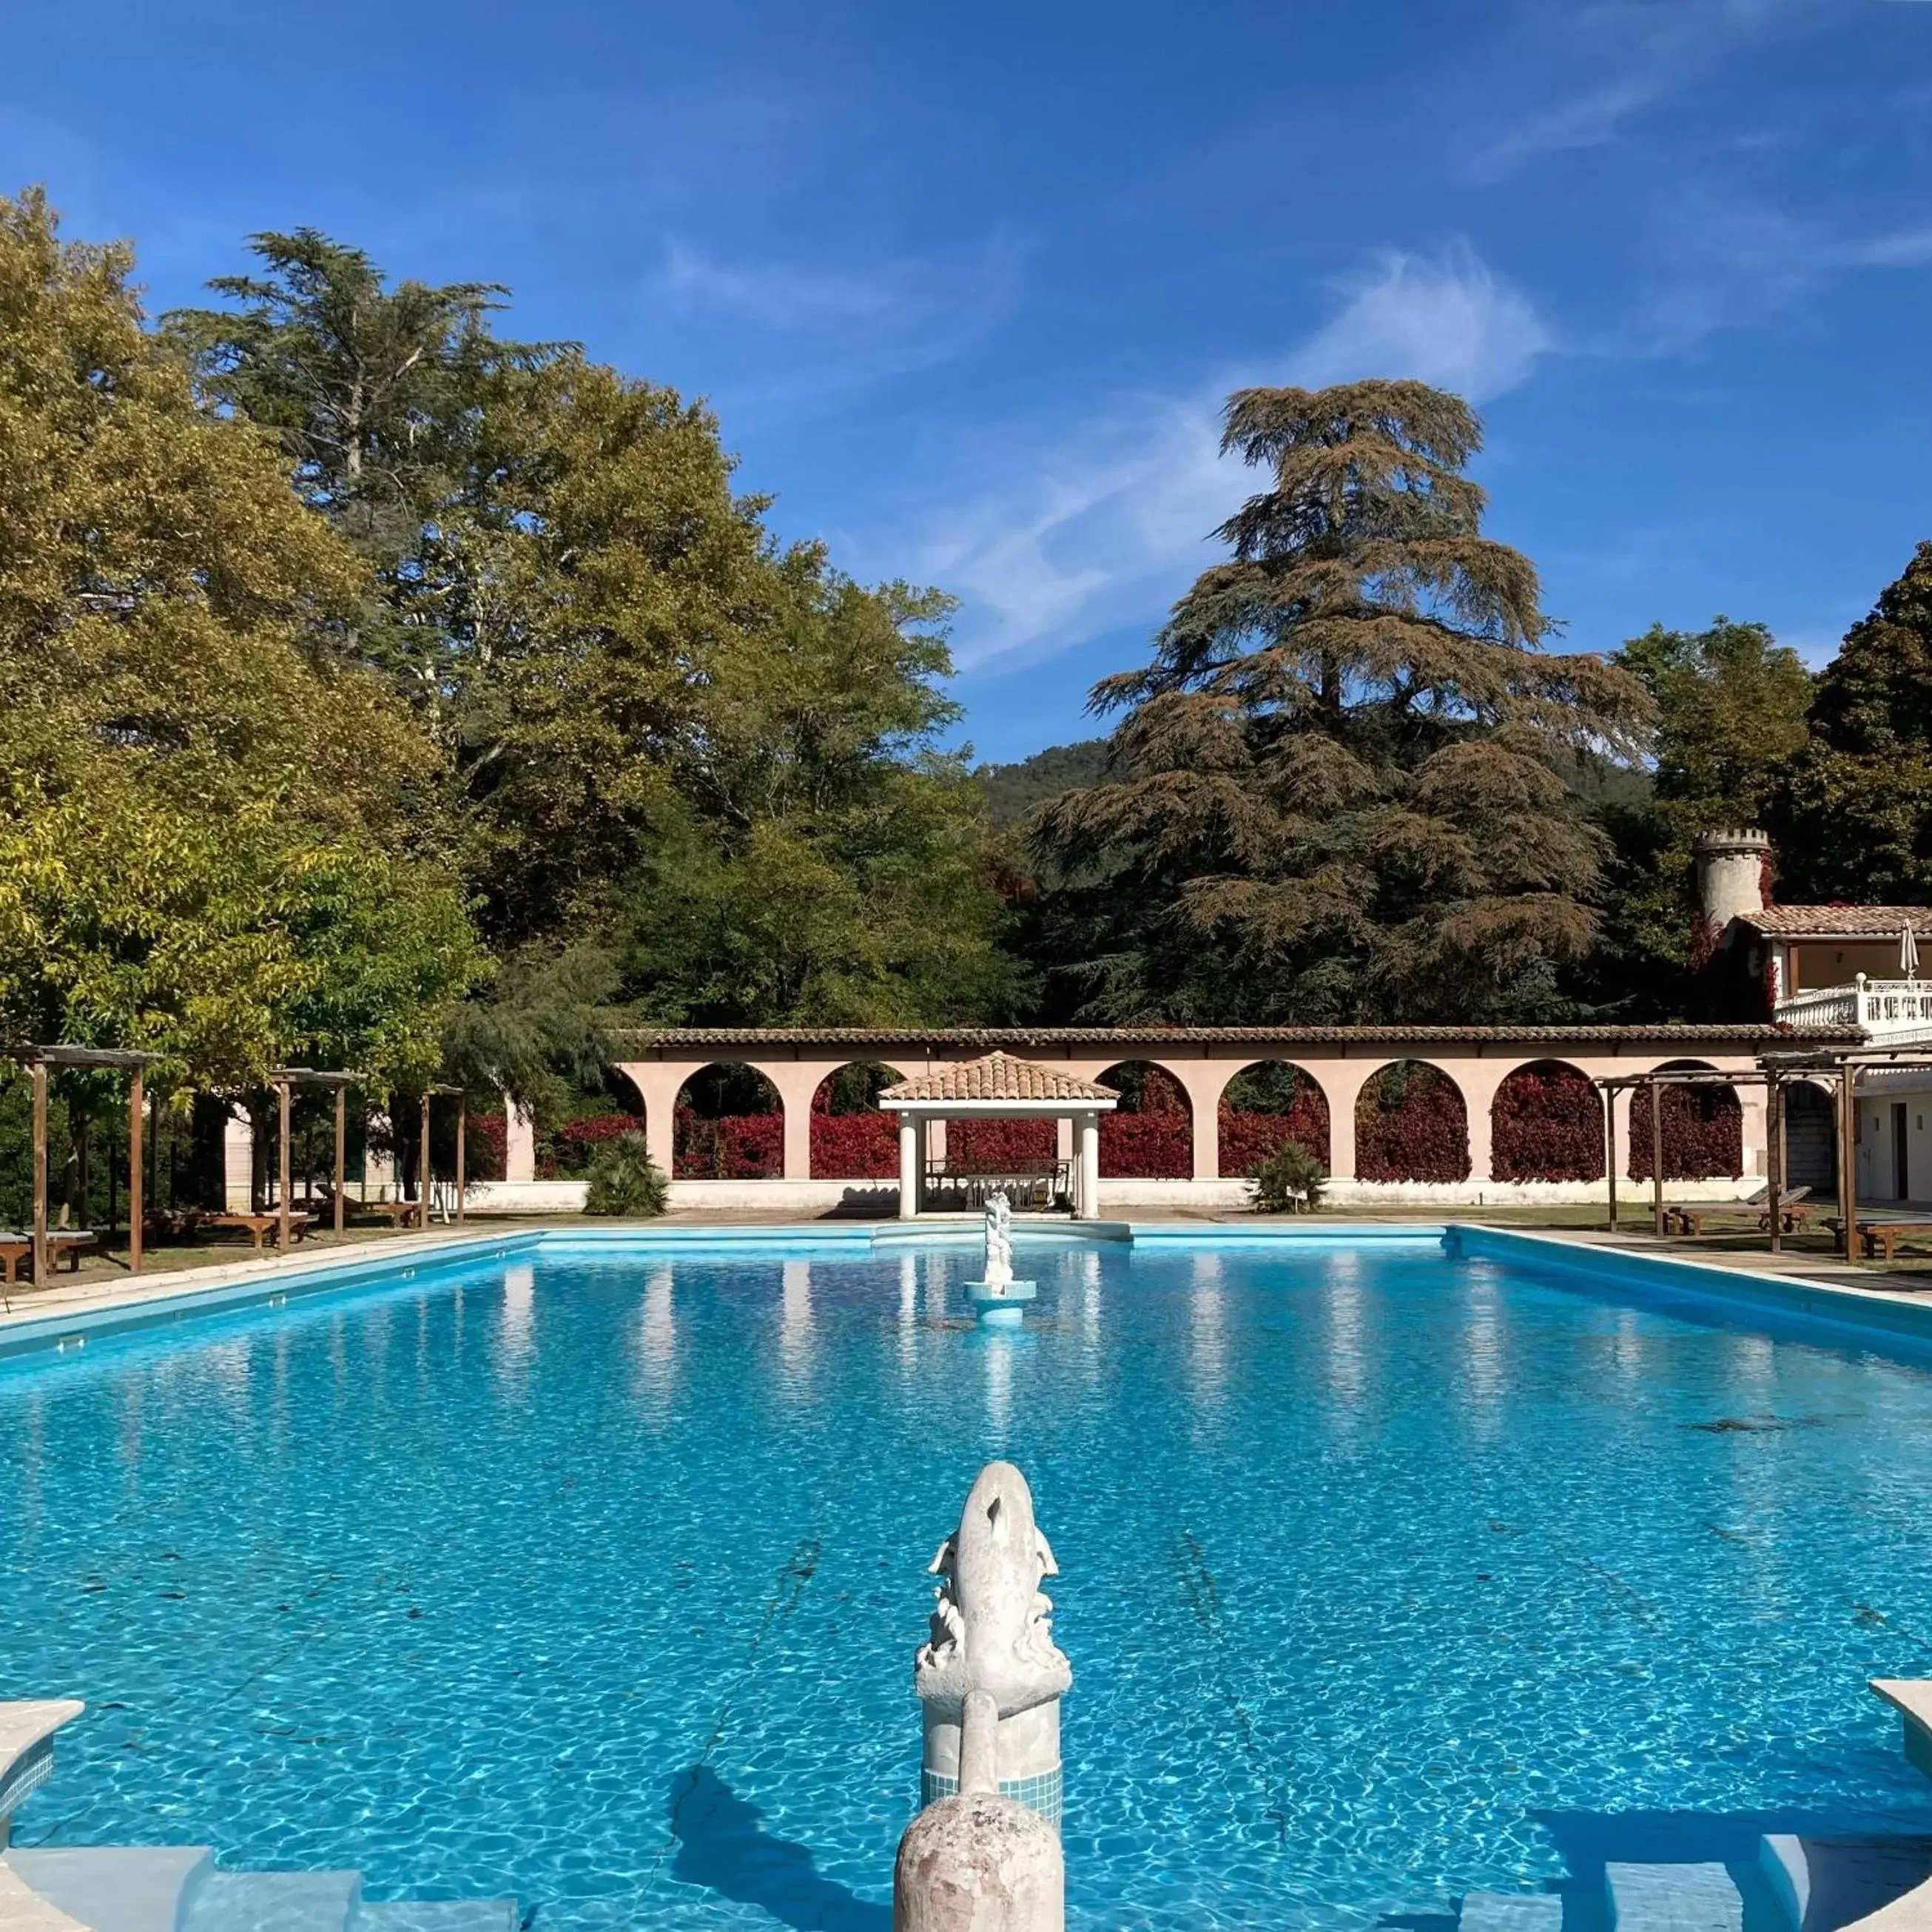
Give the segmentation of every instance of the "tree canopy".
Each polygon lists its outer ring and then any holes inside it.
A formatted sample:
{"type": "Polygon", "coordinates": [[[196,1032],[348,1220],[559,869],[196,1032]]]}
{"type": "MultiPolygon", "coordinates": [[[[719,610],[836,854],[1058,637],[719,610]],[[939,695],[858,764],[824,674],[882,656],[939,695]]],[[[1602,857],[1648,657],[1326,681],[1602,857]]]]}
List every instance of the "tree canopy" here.
{"type": "Polygon", "coordinates": [[[1182,1020],[1468,1019],[1546,1016],[1559,1009],[1558,970],[1591,950],[1604,841],[1570,797],[1558,765],[1635,749],[1651,710],[1640,683],[1597,656],[1550,652],[1534,568],[1517,552],[1481,534],[1484,494],[1464,470],[1480,444],[1478,419],[1460,400],[1415,382],[1370,381],[1329,388],[1244,389],[1228,401],[1222,446],[1270,477],[1218,533],[1232,554],[1204,573],[1175,608],[1147,666],[1098,684],[1092,708],[1124,714],[1111,739],[1112,782],[1064,795],[1039,820],[1040,851],[1067,879],[1056,938],[1094,1016],[1182,1020]]]}
{"type": "Polygon", "coordinates": [[[1892,904],[1932,902],[1932,542],[1920,543],[1902,575],[1882,592],[1873,611],[1850,630],[1838,655],[1820,676],[1808,719],[1808,739],[1780,787],[1772,816],[1784,847],[1783,866],[1791,895],[1892,904]]]}
{"type": "Polygon", "coordinates": [[[206,1082],[244,1082],[274,1061],[298,1056],[365,1066],[378,1081],[421,1077],[434,1068],[441,1012],[482,970],[461,893],[418,808],[435,781],[434,756],[384,686],[340,663],[326,640],[354,606],[364,579],[358,559],[294,498],[279,451],[260,430],[200,409],[182,364],[143,328],[125,249],[63,244],[43,199],[28,194],[0,211],[0,1027],[14,1038],[66,1039],[158,1049],[177,1075],[206,1082]]]}

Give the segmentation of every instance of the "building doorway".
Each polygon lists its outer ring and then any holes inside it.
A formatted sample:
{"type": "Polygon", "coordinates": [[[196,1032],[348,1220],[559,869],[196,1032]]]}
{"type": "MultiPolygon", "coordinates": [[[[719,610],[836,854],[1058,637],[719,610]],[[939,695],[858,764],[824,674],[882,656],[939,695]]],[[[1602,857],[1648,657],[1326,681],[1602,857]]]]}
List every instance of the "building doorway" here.
{"type": "Polygon", "coordinates": [[[1894,1171],[1893,1198],[1903,1202],[1910,1197],[1909,1172],[1908,1106],[1904,1102],[1895,1102],[1892,1106],[1892,1145],[1894,1171]]]}

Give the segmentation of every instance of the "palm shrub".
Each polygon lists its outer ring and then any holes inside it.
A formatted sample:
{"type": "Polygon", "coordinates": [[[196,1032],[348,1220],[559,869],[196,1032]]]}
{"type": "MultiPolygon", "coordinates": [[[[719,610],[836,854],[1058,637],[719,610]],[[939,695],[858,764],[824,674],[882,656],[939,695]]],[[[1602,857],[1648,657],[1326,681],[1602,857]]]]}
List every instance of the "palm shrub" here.
{"type": "Polygon", "coordinates": [[[1300,1142],[1288,1138],[1256,1165],[1249,1179],[1253,1205],[1256,1212],[1277,1213],[1319,1210],[1328,1174],[1321,1162],[1300,1142]]]}
{"type": "Polygon", "coordinates": [[[586,1212],[594,1214],[631,1218],[652,1218],[664,1213],[668,1196],[666,1175],[650,1159],[644,1135],[630,1130],[605,1143],[593,1156],[587,1172],[586,1212]]]}

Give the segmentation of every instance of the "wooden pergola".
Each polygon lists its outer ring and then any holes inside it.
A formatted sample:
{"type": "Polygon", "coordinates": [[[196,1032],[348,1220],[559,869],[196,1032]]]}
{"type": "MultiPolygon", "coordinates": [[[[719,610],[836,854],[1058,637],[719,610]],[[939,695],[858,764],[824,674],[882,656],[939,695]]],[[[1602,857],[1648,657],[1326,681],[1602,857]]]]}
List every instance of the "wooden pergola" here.
{"type": "Polygon", "coordinates": [[[15,1046],[0,1051],[29,1070],[32,1083],[33,1184],[32,1204],[32,1264],[36,1285],[44,1285],[50,1279],[48,1218],[48,1076],[50,1069],[124,1071],[130,1075],[129,1113],[129,1272],[137,1275],[141,1270],[145,1208],[143,1190],[146,1070],[160,1057],[152,1053],[62,1043],[15,1046]]]}
{"type": "MultiPolygon", "coordinates": [[[[1669,1086],[1718,1087],[1732,1090],[1743,1085],[1773,1085],[1772,1077],[1763,1070],[1727,1072],[1716,1069],[1685,1067],[1596,1077],[1592,1082],[1603,1096],[1610,1232],[1618,1229],[1618,1158],[1615,1119],[1615,1097],[1618,1090],[1646,1090],[1650,1094],[1652,1213],[1654,1232],[1660,1238],[1664,1232],[1662,1112],[1662,1090],[1669,1086]]],[[[1783,1201],[1783,1138],[1780,1119],[1772,1128],[1773,1148],[1771,1201],[1774,1208],[1783,1201]]],[[[1774,1210],[1770,1216],[1772,1249],[1780,1246],[1781,1216],[1774,1210]]]]}
{"type": "Polygon", "coordinates": [[[421,1099],[418,1226],[428,1231],[431,1184],[430,1146],[431,1098],[454,1097],[458,1102],[455,1136],[455,1220],[458,1225],[464,1225],[466,1183],[466,1090],[458,1085],[438,1084],[424,1089],[421,1099]]]}
{"type": "Polygon", "coordinates": [[[1849,1262],[1858,1259],[1856,1188],[1856,1084],[1862,1071],[1932,1070],[1932,1050],[1923,1045],[1891,1047],[1870,1042],[1863,1046],[1813,1048],[1789,1052],[1768,1052],[1759,1058],[1771,1091],[1769,1115],[1774,1184],[1781,1190],[1784,1166],[1784,1090],[1792,1083],[1826,1084],[1834,1090],[1838,1120],[1838,1187],[1844,1253],[1849,1262]]]}
{"type": "Polygon", "coordinates": [[[284,1255],[289,1251],[291,1232],[291,1162],[290,1138],[292,1089],[299,1085],[334,1090],[334,1108],[333,1231],[338,1237],[344,1232],[346,1179],[346,1095],[350,1086],[360,1083],[364,1076],[352,1071],[327,1071],[300,1067],[274,1069],[269,1078],[277,1099],[278,1132],[277,1200],[279,1222],[278,1242],[284,1255]]]}

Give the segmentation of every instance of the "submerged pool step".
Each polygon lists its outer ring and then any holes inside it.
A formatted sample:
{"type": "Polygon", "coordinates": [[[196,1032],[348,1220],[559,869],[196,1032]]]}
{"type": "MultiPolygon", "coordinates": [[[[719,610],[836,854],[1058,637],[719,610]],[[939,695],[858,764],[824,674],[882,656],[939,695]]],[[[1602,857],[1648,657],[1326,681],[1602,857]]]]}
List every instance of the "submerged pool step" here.
{"type": "Polygon", "coordinates": [[[1460,1932],[1562,1932],[1563,1909],[1561,1898],[1550,1893],[1518,1894],[1478,1892],[1467,1894],[1462,1900],[1460,1923],[1460,1932]]]}
{"type": "Polygon", "coordinates": [[[1898,1902],[1900,1908],[1888,1920],[1932,1927],[1932,1838],[1904,1835],[1815,1838],[1778,1834],[1760,1840],[1760,1867],[1791,1932],[1843,1932],[1898,1902]],[[1904,1901],[1922,1888],[1929,1895],[1915,1908],[1904,1901]]]}
{"type": "Polygon", "coordinates": [[[92,1932],[179,1932],[184,1895],[211,1864],[212,1854],[206,1846],[13,1847],[4,1860],[31,1891],[92,1932]]]}
{"type": "MultiPolygon", "coordinates": [[[[352,1871],[297,1872],[217,1872],[203,1874],[193,1886],[180,1922],[179,1932],[348,1932],[359,1901],[360,1874],[352,1871]]],[[[96,1932],[112,1932],[104,1926],[96,1932]]]]}
{"type": "Polygon", "coordinates": [[[522,1916],[517,1900],[508,1898],[442,1902],[412,1901],[362,1904],[350,1922],[350,1932],[518,1932],[522,1916]]]}
{"type": "Polygon", "coordinates": [[[1743,1900],[1726,1868],[1720,1864],[1612,1864],[1605,1868],[1612,1922],[1616,1932],[1743,1932],[1743,1900]]]}

